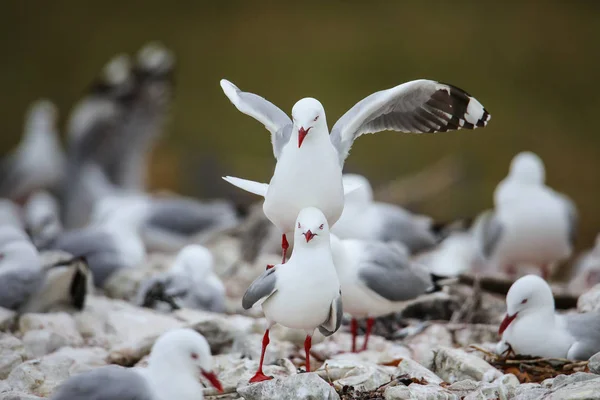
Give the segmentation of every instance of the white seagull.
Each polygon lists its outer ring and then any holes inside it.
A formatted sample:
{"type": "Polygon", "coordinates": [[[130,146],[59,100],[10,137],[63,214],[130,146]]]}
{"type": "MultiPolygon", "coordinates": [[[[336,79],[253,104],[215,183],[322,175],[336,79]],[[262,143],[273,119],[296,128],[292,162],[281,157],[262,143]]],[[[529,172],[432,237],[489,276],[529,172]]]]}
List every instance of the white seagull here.
{"type": "Polygon", "coordinates": [[[269,343],[269,329],[275,323],[294,329],[304,330],[307,336],[304,344],[306,357],[306,371],[310,372],[310,352],[312,335],[317,327],[324,336],[330,336],[338,330],[342,319],[342,304],[340,285],[333,261],[330,244],[329,226],[327,220],[321,211],[313,207],[309,207],[300,211],[297,219],[295,233],[295,245],[288,263],[276,265],[267,270],[251,284],[244,295],[242,303],[245,310],[260,302],[268,324],[262,343],[262,351],[258,370],[250,382],[258,382],[272,378],[263,374],[262,367],[266,348],[269,343]]]}
{"type": "Polygon", "coordinates": [[[326,217],[331,228],[341,216],[344,204],[344,194],[342,180],[342,169],[346,158],[355,139],[364,134],[389,130],[419,133],[429,133],[460,129],[472,129],[485,126],[491,116],[478,101],[462,90],[453,86],[429,80],[416,80],[372,94],[355,105],[336,122],[329,134],[324,108],[319,101],[313,98],[300,99],[293,107],[291,120],[282,110],[258,95],[242,91],[229,81],[223,79],[220,84],[224,92],[238,110],[258,120],[270,131],[274,155],[277,160],[274,173],[270,182],[263,207],[265,214],[282,233],[282,247],[285,255],[288,245],[286,234],[293,232],[296,216],[304,207],[317,207],[326,217]]]}
{"type": "Polygon", "coordinates": [[[566,358],[572,360],[586,360],[600,350],[600,313],[595,312],[580,314],[559,315],[555,313],[554,299],[550,288],[546,281],[535,275],[526,275],[515,282],[511,287],[506,297],[507,313],[499,328],[499,333],[503,338],[497,345],[497,352],[502,353],[511,348],[515,353],[539,357],[566,358]]]}
{"type": "Polygon", "coordinates": [[[401,309],[405,301],[413,299],[434,289],[434,284],[429,273],[421,266],[411,261],[408,249],[403,244],[396,242],[387,243],[375,241],[367,241],[351,239],[341,240],[331,234],[331,245],[334,263],[341,286],[344,311],[351,315],[352,352],[356,352],[357,323],[356,318],[367,318],[367,324],[363,351],[367,349],[368,341],[375,318],[381,316],[395,312],[401,309]]]}
{"type": "Polygon", "coordinates": [[[221,384],[213,370],[213,360],[208,343],[202,335],[190,329],[176,329],[165,333],[156,341],[151,351],[147,368],[126,368],[114,366],[101,367],[72,376],[53,393],[51,400],[89,400],[93,399],[112,400],[138,399],[167,400],[203,400],[203,387],[198,378],[201,373],[219,392],[223,392],[221,384]]]}
{"type": "Polygon", "coordinates": [[[495,210],[482,217],[480,234],[482,254],[489,261],[491,270],[503,270],[512,275],[518,272],[518,268],[527,265],[534,265],[540,268],[543,277],[548,277],[553,265],[569,257],[573,250],[577,224],[577,211],[575,205],[565,196],[553,190],[544,184],[545,172],[542,160],[532,152],[522,152],[512,159],[509,175],[497,186],[494,195],[495,210]]]}

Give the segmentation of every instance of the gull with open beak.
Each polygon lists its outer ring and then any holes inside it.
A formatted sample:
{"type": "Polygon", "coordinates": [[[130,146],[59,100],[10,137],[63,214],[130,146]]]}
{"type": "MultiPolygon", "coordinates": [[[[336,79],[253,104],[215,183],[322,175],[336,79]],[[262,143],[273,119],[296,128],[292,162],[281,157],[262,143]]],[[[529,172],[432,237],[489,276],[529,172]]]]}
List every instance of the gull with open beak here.
{"type": "Polygon", "coordinates": [[[223,79],[220,84],[224,92],[238,110],[258,120],[270,131],[273,150],[277,163],[265,197],[263,208],[266,216],[282,233],[283,259],[289,245],[286,235],[293,233],[296,216],[305,207],[316,207],[322,211],[331,228],[341,216],[344,205],[344,194],[342,180],[342,170],[346,158],[355,139],[364,134],[391,130],[405,132],[428,133],[485,127],[491,116],[477,100],[462,90],[453,86],[429,80],[416,80],[374,93],[359,102],[340,118],[329,132],[324,109],[321,103],[313,98],[300,99],[293,107],[291,120],[280,108],[254,93],[243,92],[232,83],[223,79]]]}
{"type": "Polygon", "coordinates": [[[326,218],[320,210],[311,207],[302,210],[298,216],[294,235],[295,245],[288,263],[276,265],[267,270],[249,286],[242,300],[244,310],[260,303],[268,324],[262,343],[262,351],[258,370],[250,382],[257,382],[269,379],[262,371],[265,351],[269,341],[269,329],[273,324],[278,323],[286,327],[306,331],[306,337],[304,345],[306,357],[306,371],[310,373],[310,352],[312,336],[316,328],[325,336],[330,336],[339,329],[342,317],[342,302],[338,278],[331,253],[329,227],[326,218]]]}
{"type": "Polygon", "coordinates": [[[549,285],[541,278],[535,275],[526,275],[515,282],[511,287],[506,297],[507,313],[499,328],[499,333],[503,339],[497,344],[497,353],[503,353],[509,347],[517,354],[554,358],[565,358],[573,360],[586,360],[600,350],[600,313],[596,312],[577,314],[560,315],[555,313],[554,299],[549,285]]]}

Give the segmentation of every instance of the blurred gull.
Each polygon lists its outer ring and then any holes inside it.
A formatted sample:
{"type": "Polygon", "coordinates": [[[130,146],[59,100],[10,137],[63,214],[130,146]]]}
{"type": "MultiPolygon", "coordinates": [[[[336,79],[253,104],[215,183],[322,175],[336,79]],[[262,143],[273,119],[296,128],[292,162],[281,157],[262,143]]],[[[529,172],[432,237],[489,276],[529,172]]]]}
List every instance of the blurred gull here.
{"type": "Polygon", "coordinates": [[[342,320],[342,303],[339,283],[332,257],[327,220],[321,211],[311,206],[301,211],[297,218],[295,234],[295,246],[288,263],[276,265],[266,271],[251,284],[244,295],[241,306],[247,310],[256,304],[260,304],[267,320],[267,328],[262,341],[262,349],[259,367],[255,375],[251,378],[250,383],[271,379],[264,374],[262,369],[266,347],[269,343],[269,331],[275,322],[289,328],[303,330],[307,335],[304,343],[306,362],[306,371],[310,373],[310,351],[313,333],[316,328],[325,336],[330,336],[338,330],[342,320]]]}
{"type": "Polygon", "coordinates": [[[127,368],[112,366],[98,368],[72,376],[53,393],[52,400],[160,400],[203,400],[203,387],[198,378],[200,374],[221,393],[222,386],[213,370],[213,360],[208,343],[202,335],[190,329],[178,329],[164,333],[153,345],[149,358],[147,368],[127,368]]]}
{"type": "Polygon", "coordinates": [[[572,277],[569,283],[569,290],[575,293],[582,293],[591,288],[600,282],[600,233],[596,237],[594,247],[581,255],[575,262],[572,273],[572,277]]]}
{"type": "Polygon", "coordinates": [[[23,216],[26,230],[30,236],[35,246],[39,249],[45,249],[62,233],[63,229],[60,217],[60,212],[58,200],[53,195],[46,191],[38,191],[33,193],[23,207],[23,216]]]}
{"type": "Polygon", "coordinates": [[[165,303],[169,305],[168,309],[184,307],[215,312],[225,312],[225,288],[222,282],[213,270],[214,258],[208,249],[198,245],[188,245],[181,250],[169,270],[142,283],[137,295],[137,304],[153,308],[165,303]]]}
{"type": "Polygon", "coordinates": [[[600,350],[600,313],[594,312],[579,314],[559,315],[555,313],[554,299],[549,285],[541,278],[535,275],[526,275],[515,282],[511,287],[506,297],[507,313],[499,329],[502,340],[498,343],[497,352],[501,353],[506,351],[510,348],[517,354],[539,357],[565,358],[572,360],[586,360],[600,350]]]}
{"type": "Polygon", "coordinates": [[[363,176],[355,174],[343,174],[344,185],[359,187],[351,193],[345,196],[344,208],[340,218],[332,229],[332,233],[342,239],[352,239],[371,240],[388,242],[395,241],[404,243],[413,254],[432,248],[438,242],[432,230],[432,218],[413,214],[396,205],[373,201],[373,195],[372,188],[368,180],[363,176]]]}
{"type": "Polygon", "coordinates": [[[352,351],[356,352],[357,318],[367,318],[367,324],[364,344],[361,350],[367,350],[368,341],[375,318],[398,311],[405,305],[405,301],[414,299],[420,295],[433,291],[435,286],[429,273],[421,266],[411,261],[408,249],[401,243],[387,243],[376,241],[367,241],[352,239],[341,240],[331,234],[331,247],[334,262],[341,286],[343,310],[351,315],[352,351]]]}
{"type": "Polygon", "coordinates": [[[481,237],[482,241],[481,246],[483,254],[489,261],[491,270],[503,270],[512,275],[519,272],[520,267],[526,265],[535,265],[541,270],[542,276],[548,277],[553,266],[557,263],[568,258],[572,254],[577,226],[577,211],[575,205],[565,196],[552,190],[544,184],[545,176],[544,165],[538,156],[530,152],[522,152],[513,158],[508,176],[498,185],[494,194],[495,212],[487,214],[482,224],[481,237]]]}
{"type": "Polygon", "coordinates": [[[84,264],[64,259],[45,265],[35,247],[29,240],[24,232],[17,228],[10,226],[1,226],[0,231],[0,306],[6,308],[23,312],[44,312],[56,305],[63,303],[67,303],[82,310],[87,290],[87,270],[84,264]]]}
{"type": "Polygon", "coordinates": [[[220,84],[224,92],[238,110],[258,120],[270,131],[273,150],[277,163],[265,197],[263,208],[266,215],[282,233],[283,263],[288,246],[286,234],[293,232],[296,216],[304,207],[316,207],[323,212],[332,228],[340,217],[344,206],[344,194],[342,180],[342,169],[346,158],[355,139],[364,134],[392,130],[405,132],[428,133],[466,128],[485,127],[491,116],[477,100],[458,88],[428,80],[416,80],[372,94],[355,105],[338,120],[329,134],[324,108],[318,100],[311,98],[303,98],[294,105],[291,120],[282,110],[263,98],[252,93],[243,92],[224,78],[220,84]]]}
{"type": "Polygon", "coordinates": [[[25,228],[22,209],[19,205],[8,199],[4,199],[0,198],[0,226],[9,225],[18,228],[23,229],[25,228]]]}
{"type": "Polygon", "coordinates": [[[56,126],[58,112],[54,104],[47,100],[39,100],[31,105],[26,116],[24,133],[20,144],[12,153],[4,157],[0,164],[0,197],[9,198],[16,201],[23,202],[34,191],[40,189],[54,190],[59,188],[64,175],[64,171],[66,163],[56,126]]]}

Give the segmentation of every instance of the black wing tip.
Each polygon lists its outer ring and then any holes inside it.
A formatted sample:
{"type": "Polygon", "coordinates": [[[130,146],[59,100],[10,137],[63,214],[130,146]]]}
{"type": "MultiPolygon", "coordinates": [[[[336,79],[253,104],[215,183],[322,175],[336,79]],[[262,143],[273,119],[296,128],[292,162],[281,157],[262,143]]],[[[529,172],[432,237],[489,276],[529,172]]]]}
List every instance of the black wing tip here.
{"type": "MultiPolygon", "coordinates": [[[[431,132],[444,132],[450,130],[471,129],[475,129],[479,127],[486,127],[492,116],[483,105],[474,97],[464,90],[448,83],[436,82],[443,87],[437,89],[431,96],[429,101],[426,104],[432,109],[440,111],[450,115],[445,119],[446,125],[442,126],[438,129],[432,129],[431,132]],[[476,120],[472,122],[467,121],[467,114],[470,106],[472,108],[470,118],[471,121],[476,120]]],[[[435,114],[440,117],[437,113],[435,114]]]]}

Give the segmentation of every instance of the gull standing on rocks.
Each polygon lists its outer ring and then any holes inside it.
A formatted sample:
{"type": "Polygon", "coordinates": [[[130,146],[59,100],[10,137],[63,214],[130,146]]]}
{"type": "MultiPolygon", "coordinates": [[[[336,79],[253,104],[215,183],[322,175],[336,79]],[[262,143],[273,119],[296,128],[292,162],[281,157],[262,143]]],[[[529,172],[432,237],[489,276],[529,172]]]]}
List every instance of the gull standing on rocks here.
{"type": "Polygon", "coordinates": [[[419,133],[430,133],[461,129],[472,129],[485,126],[491,116],[476,99],[456,87],[429,80],[418,80],[405,83],[390,89],[374,93],[359,102],[340,118],[329,132],[324,109],[320,102],[313,98],[303,98],[293,106],[291,120],[282,110],[258,95],[242,91],[224,78],[220,84],[224,92],[238,110],[258,120],[270,131],[274,155],[277,161],[263,207],[265,214],[282,233],[283,262],[288,246],[286,235],[293,232],[296,217],[302,208],[313,207],[320,209],[326,217],[329,226],[333,227],[341,215],[344,205],[342,170],[345,160],[355,139],[364,134],[390,130],[419,133]]]}
{"type": "Polygon", "coordinates": [[[395,312],[401,309],[407,300],[411,300],[423,294],[433,291],[435,286],[429,273],[421,266],[411,262],[409,252],[405,245],[395,242],[387,243],[375,241],[366,241],[353,239],[341,240],[331,234],[331,245],[334,263],[340,281],[344,311],[351,315],[352,352],[356,352],[357,323],[356,318],[367,318],[367,324],[365,338],[362,350],[366,350],[372,327],[374,322],[374,318],[395,312]]]}
{"type": "Polygon", "coordinates": [[[545,185],[545,172],[542,160],[533,152],[521,152],[513,158],[508,176],[497,187],[494,194],[495,211],[489,213],[483,218],[480,233],[482,254],[489,261],[491,270],[503,270],[512,275],[518,272],[519,267],[526,265],[534,265],[540,268],[543,277],[548,278],[554,265],[568,258],[573,250],[577,227],[577,210],[573,202],[564,195],[553,190],[545,185]]]}
{"type": "Polygon", "coordinates": [[[340,218],[332,229],[332,233],[342,239],[356,239],[389,242],[397,241],[405,244],[412,254],[421,252],[430,249],[435,246],[438,240],[432,230],[433,220],[429,217],[413,214],[399,206],[380,202],[374,202],[371,184],[366,177],[356,174],[344,174],[342,178],[345,186],[357,187],[357,189],[345,196],[344,208],[340,218]]]}
{"type": "Polygon", "coordinates": [[[518,354],[538,357],[563,358],[574,360],[586,360],[596,353],[600,351],[600,313],[596,312],[561,315],[555,313],[554,299],[549,285],[541,278],[535,275],[526,275],[515,282],[510,288],[506,298],[507,313],[499,328],[499,334],[503,337],[497,346],[497,352],[502,353],[511,349],[518,354]]]}
{"type": "Polygon", "coordinates": [[[48,100],[38,100],[31,105],[26,116],[24,134],[20,144],[14,152],[2,159],[0,163],[0,196],[11,199],[23,203],[31,193],[39,189],[58,190],[64,176],[66,161],[56,126],[58,114],[56,106],[48,100]]]}
{"type": "Polygon", "coordinates": [[[306,357],[306,371],[310,373],[310,352],[312,335],[317,327],[324,336],[330,336],[338,330],[342,320],[342,302],[339,282],[331,253],[329,228],[327,220],[321,211],[313,207],[302,209],[297,218],[295,233],[295,245],[288,263],[276,265],[267,270],[249,286],[242,300],[243,309],[248,309],[260,302],[268,324],[263,340],[259,368],[250,382],[257,382],[269,379],[262,371],[265,351],[269,341],[269,329],[275,323],[294,329],[304,330],[307,336],[304,345],[306,357]]]}
{"type": "Polygon", "coordinates": [[[181,250],[169,270],[142,283],[137,295],[137,305],[154,308],[156,301],[170,304],[172,309],[183,307],[221,313],[225,311],[225,288],[221,280],[215,273],[213,268],[214,258],[208,249],[199,245],[188,245],[181,250]]]}
{"type": "Polygon", "coordinates": [[[126,368],[115,366],[109,366],[98,368],[72,376],[53,393],[51,400],[202,400],[204,388],[198,378],[200,374],[221,393],[223,390],[221,384],[213,370],[213,360],[208,343],[202,335],[190,329],[176,329],[165,333],[156,341],[151,351],[147,368],[126,368]]]}

